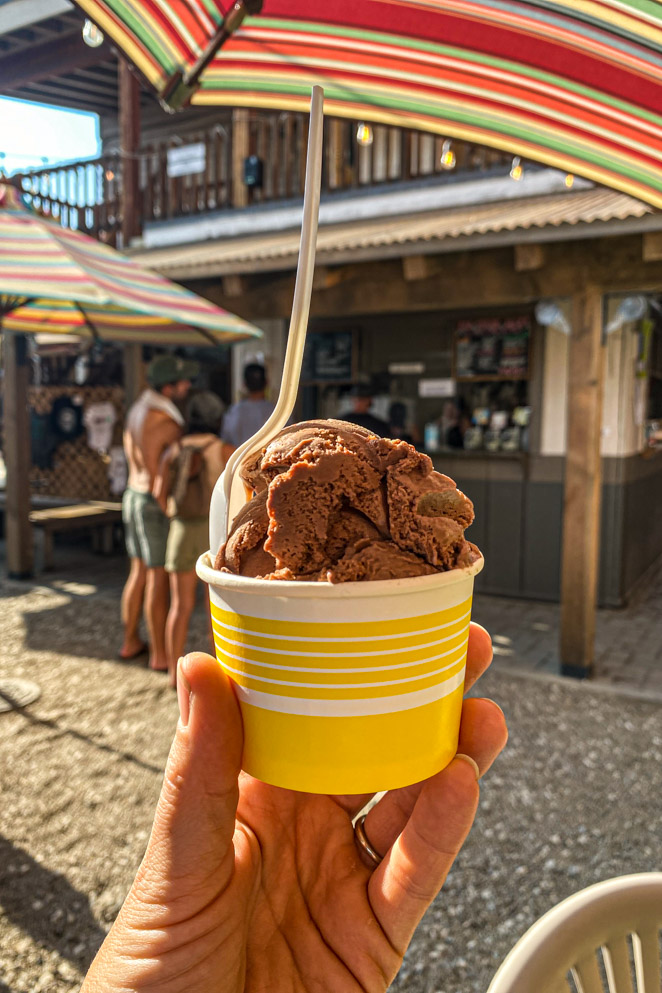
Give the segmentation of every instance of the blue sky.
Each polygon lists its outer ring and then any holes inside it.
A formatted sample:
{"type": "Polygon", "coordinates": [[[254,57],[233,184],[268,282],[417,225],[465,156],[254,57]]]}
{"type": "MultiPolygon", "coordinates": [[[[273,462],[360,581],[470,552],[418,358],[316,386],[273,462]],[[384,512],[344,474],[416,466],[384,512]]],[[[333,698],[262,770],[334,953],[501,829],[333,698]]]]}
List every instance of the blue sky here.
{"type": "Polygon", "coordinates": [[[58,162],[94,157],[100,152],[98,115],[57,108],[39,104],[0,97],[0,168],[10,174],[16,171],[26,171],[31,168],[42,168],[44,164],[51,165],[58,162]]]}

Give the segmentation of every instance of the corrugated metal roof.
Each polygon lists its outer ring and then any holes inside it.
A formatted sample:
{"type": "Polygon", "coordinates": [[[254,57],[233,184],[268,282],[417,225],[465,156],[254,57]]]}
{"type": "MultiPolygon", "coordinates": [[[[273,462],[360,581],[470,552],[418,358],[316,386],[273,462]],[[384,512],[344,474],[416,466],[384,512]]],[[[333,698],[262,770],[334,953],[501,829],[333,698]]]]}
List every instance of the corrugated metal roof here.
{"type": "MultiPolygon", "coordinates": [[[[327,264],[348,261],[355,254],[357,258],[376,258],[411,253],[412,247],[427,251],[450,251],[457,247],[481,248],[486,235],[541,229],[540,242],[553,229],[570,241],[579,236],[579,229],[597,222],[628,221],[649,217],[662,219],[651,206],[620,192],[599,188],[581,192],[552,195],[489,204],[320,227],[317,244],[317,262],[327,264]]],[[[188,279],[233,273],[294,268],[299,247],[300,230],[289,230],[249,237],[202,242],[165,249],[132,253],[141,262],[173,278],[188,279]]],[[[600,236],[599,229],[590,233],[600,236]]]]}

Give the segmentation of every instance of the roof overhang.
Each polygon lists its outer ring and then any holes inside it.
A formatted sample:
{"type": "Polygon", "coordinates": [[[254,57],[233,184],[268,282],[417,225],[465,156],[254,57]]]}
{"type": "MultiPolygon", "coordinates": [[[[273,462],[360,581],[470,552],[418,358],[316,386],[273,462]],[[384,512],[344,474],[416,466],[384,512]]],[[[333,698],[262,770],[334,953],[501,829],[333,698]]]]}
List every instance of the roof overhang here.
{"type": "MultiPolygon", "coordinates": [[[[317,245],[316,264],[329,266],[421,254],[437,254],[476,250],[527,242],[544,243],[619,236],[635,232],[662,230],[662,214],[646,204],[625,194],[602,188],[591,188],[576,192],[554,193],[516,199],[434,209],[391,217],[380,216],[339,223],[320,223],[317,245]]],[[[130,254],[142,263],[172,278],[182,281],[236,274],[290,270],[296,267],[299,248],[300,230],[298,224],[287,229],[146,250],[133,250],[130,254]]]]}

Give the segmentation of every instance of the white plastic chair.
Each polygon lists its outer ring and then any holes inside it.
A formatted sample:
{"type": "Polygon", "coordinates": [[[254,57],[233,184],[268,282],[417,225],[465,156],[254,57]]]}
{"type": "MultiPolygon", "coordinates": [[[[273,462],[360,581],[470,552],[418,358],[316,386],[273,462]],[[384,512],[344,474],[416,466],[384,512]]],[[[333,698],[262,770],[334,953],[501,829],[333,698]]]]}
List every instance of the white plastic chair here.
{"type": "Polygon", "coordinates": [[[617,877],[591,886],[571,896],[550,910],[527,931],[506,957],[489,986],[487,993],[598,993],[661,993],[660,951],[660,929],[662,925],[662,871],[617,877]]]}

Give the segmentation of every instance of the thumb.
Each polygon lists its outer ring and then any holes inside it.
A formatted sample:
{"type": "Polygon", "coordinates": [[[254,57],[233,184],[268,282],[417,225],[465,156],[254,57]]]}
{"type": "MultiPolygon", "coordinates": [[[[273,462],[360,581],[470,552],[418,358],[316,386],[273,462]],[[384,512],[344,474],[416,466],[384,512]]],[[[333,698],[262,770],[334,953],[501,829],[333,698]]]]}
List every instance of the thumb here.
{"type": "Polygon", "coordinates": [[[234,861],[233,837],[238,799],[238,783],[243,743],[243,734],[240,711],[229,681],[216,660],[204,653],[194,653],[180,660],[177,673],[180,717],[166,767],[164,780],[146,853],[133,889],[141,903],[160,904],[166,915],[176,901],[178,917],[194,914],[224,889],[232,873],[234,861]]]}

